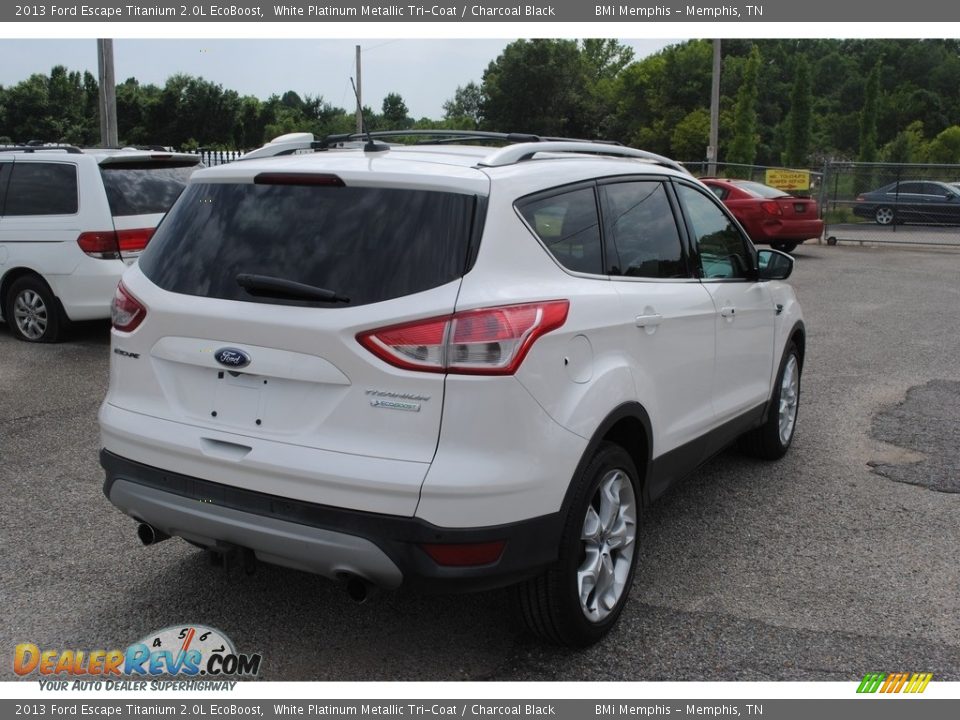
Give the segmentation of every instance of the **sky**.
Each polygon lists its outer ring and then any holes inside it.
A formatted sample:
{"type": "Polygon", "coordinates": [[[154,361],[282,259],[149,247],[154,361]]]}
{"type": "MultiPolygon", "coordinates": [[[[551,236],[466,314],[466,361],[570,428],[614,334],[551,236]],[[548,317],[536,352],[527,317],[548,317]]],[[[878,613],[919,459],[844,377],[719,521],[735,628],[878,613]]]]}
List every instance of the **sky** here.
{"type": "MultiPolygon", "coordinates": [[[[456,88],[471,81],[480,82],[484,70],[511,40],[505,39],[365,39],[351,40],[315,39],[284,40],[194,39],[118,39],[114,40],[115,77],[118,83],[133,76],[143,84],[163,85],[170,74],[183,73],[199,76],[245,95],[252,95],[262,99],[291,90],[303,95],[320,96],[335,106],[349,108],[355,105],[349,78],[355,75],[355,45],[361,44],[363,103],[379,112],[383,98],[390,92],[400,93],[412,117],[442,118],[442,104],[453,97],[456,88]]],[[[97,77],[96,41],[92,39],[0,39],[0,84],[8,88],[35,73],[49,74],[51,67],[60,64],[72,71],[88,70],[97,77]]],[[[622,41],[634,49],[638,60],[679,40],[643,39],[622,41]]]]}

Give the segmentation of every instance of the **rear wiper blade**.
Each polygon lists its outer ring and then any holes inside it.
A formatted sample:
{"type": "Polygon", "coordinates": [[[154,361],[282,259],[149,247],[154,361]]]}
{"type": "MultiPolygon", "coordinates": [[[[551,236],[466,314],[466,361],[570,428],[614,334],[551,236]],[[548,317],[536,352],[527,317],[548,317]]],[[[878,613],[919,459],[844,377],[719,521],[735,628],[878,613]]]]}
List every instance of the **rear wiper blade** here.
{"type": "Polygon", "coordinates": [[[240,273],[235,278],[237,283],[251,294],[255,296],[265,296],[283,299],[306,300],[314,300],[326,302],[350,303],[350,299],[332,290],[277,277],[245,273],[240,273]]]}

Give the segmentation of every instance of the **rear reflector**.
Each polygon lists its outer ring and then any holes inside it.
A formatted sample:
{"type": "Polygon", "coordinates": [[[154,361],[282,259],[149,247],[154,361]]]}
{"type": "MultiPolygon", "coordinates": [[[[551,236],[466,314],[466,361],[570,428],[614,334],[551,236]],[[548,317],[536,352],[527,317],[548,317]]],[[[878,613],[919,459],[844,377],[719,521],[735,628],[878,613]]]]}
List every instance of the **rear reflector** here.
{"type": "Polygon", "coordinates": [[[145,306],[130,293],[121,282],[116,289],[111,308],[111,320],[113,328],[122,332],[132,332],[141,324],[147,312],[145,306]]]}
{"type": "Polygon", "coordinates": [[[488,565],[499,560],[507,542],[504,540],[481,543],[446,544],[421,544],[420,547],[439,565],[453,567],[477,566],[488,565]]]}
{"type": "Polygon", "coordinates": [[[541,336],[564,325],[570,305],[566,299],[545,302],[487,308],[457,313],[451,316],[427,319],[364,332],[357,335],[358,342],[385,362],[400,368],[429,372],[483,375],[509,375],[516,372],[533,343],[541,336]]]}
{"type": "Polygon", "coordinates": [[[317,186],[344,187],[345,183],[338,176],[329,174],[301,173],[260,173],[254,177],[254,184],[281,185],[317,186]]]}

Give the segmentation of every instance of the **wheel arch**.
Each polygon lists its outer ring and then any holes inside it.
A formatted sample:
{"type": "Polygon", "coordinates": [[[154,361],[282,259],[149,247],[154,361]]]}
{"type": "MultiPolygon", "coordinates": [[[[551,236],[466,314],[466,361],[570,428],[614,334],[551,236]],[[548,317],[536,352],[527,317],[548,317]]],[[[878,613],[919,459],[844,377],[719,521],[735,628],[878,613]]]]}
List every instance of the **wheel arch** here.
{"type": "Polygon", "coordinates": [[[561,516],[567,516],[572,501],[577,478],[581,476],[600,445],[604,442],[611,442],[620,446],[630,455],[639,474],[640,494],[643,504],[649,504],[648,481],[651,462],[651,452],[653,443],[652,426],[648,413],[641,404],[632,401],[622,404],[609,413],[599,425],[591,437],[568,484],[561,508],[561,516]]]}
{"type": "Polygon", "coordinates": [[[41,273],[27,266],[17,266],[8,270],[0,279],[0,316],[8,325],[11,321],[4,312],[7,301],[7,296],[12,285],[22,278],[31,277],[35,279],[45,287],[53,299],[53,311],[57,313],[61,326],[69,325],[70,319],[66,312],[61,300],[50,284],[41,273]]]}
{"type": "Polygon", "coordinates": [[[799,357],[799,361],[801,372],[803,368],[805,353],[805,324],[801,321],[797,321],[791,329],[788,338],[788,343],[793,342],[797,349],[799,357]]]}
{"type": "Polygon", "coordinates": [[[8,293],[12,285],[22,277],[33,276],[42,282],[50,291],[52,296],[56,298],[56,295],[41,274],[31,268],[24,266],[19,266],[7,270],[0,279],[0,317],[3,317],[8,293]]]}

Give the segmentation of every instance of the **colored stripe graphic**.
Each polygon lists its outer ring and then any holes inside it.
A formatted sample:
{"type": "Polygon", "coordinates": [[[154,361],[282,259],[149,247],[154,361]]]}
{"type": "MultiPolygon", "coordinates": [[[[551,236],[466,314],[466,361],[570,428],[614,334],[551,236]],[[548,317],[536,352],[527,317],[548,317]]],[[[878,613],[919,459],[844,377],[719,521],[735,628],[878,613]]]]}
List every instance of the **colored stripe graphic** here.
{"type": "Polygon", "coordinates": [[[858,693],[879,693],[883,694],[904,693],[916,694],[924,692],[932,677],[932,673],[866,673],[856,691],[858,693]]]}
{"type": "Polygon", "coordinates": [[[881,673],[867,673],[864,677],[856,692],[859,693],[875,693],[878,689],[885,676],[881,673]]]}
{"type": "Polygon", "coordinates": [[[909,693],[922,693],[932,678],[932,673],[915,673],[912,677],[904,692],[909,693]]]}

